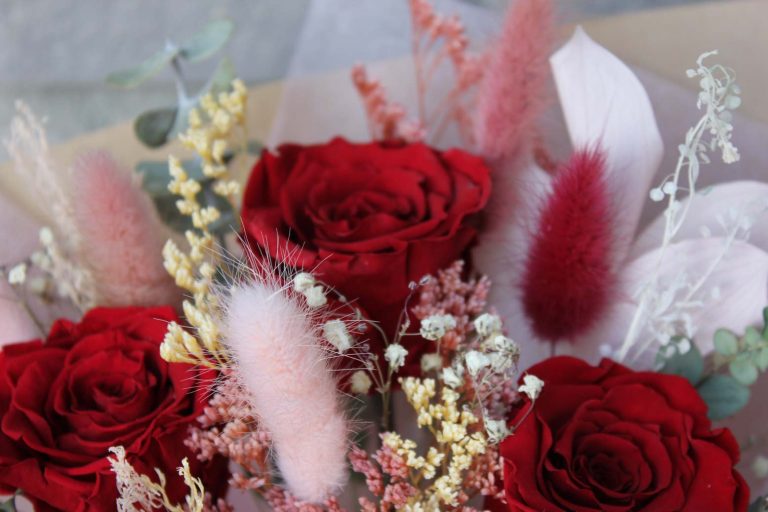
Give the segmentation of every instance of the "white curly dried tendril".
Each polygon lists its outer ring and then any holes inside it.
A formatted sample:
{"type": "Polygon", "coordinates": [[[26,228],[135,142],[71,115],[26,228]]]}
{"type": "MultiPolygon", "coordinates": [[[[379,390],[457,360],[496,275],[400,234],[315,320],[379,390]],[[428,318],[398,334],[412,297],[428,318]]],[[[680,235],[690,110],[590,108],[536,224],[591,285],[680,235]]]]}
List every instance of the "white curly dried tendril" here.
{"type": "Polygon", "coordinates": [[[703,61],[719,52],[711,51],[698,56],[696,69],[687,69],[687,76],[691,78],[699,77],[701,90],[697,100],[697,107],[704,110],[702,117],[686,134],[684,143],[678,146],[679,155],[675,171],[663,179],[661,183],[650,191],[651,201],[660,202],[667,198],[667,206],[664,212],[665,225],[658,261],[654,272],[637,293],[638,305],[622,344],[616,354],[617,359],[624,361],[642,333],[647,328],[654,335],[643,342],[635,354],[635,359],[648,349],[652,343],[660,338],[662,344],[672,338],[669,332],[680,329],[681,324],[686,332],[693,328],[685,324],[691,319],[687,311],[700,306],[700,302],[693,300],[742,230],[738,229],[728,229],[723,252],[713,262],[704,274],[692,283],[683,283],[688,276],[680,276],[665,288],[659,281],[665,253],[685,222],[694,197],[697,193],[696,184],[699,178],[701,163],[710,163],[708,152],[719,149],[724,163],[730,164],[739,160],[739,152],[731,140],[733,128],[731,111],[741,105],[740,90],[734,79],[732,70],[719,64],[708,66],[703,61]],[[681,191],[687,191],[689,199],[684,205],[678,197],[681,191]],[[676,292],[686,289],[683,298],[677,298],[676,292]],[[674,306],[679,310],[675,315],[667,310],[674,306]],[[707,132],[712,137],[707,141],[703,140],[707,132]]]}

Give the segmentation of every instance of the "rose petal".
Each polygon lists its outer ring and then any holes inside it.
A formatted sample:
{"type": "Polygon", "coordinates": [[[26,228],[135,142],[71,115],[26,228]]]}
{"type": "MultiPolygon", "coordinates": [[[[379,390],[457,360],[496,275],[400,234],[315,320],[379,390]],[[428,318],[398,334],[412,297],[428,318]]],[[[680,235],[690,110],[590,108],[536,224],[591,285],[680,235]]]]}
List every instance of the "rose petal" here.
{"type": "Polygon", "coordinates": [[[550,60],[561,104],[573,147],[578,148],[599,146],[606,154],[607,180],[616,209],[617,253],[619,259],[625,254],[634,235],[642,208],[648,197],[647,192],[661,159],[663,146],[650,101],[642,85],[628,67],[604,48],[594,42],[581,28],[577,28],[571,40],[553,55],[550,60]]]}
{"type": "MultiPolygon", "coordinates": [[[[707,191],[696,194],[693,200],[688,197],[681,201],[681,208],[686,208],[690,205],[685,222],[677,233],[676,240],[702,238],[702,227],[707,227],[715,237],[722,234],[719,218],[729,220],[731,215],[751,219],[753,223],[749,240],[750,244],[764,250],[768,250],[768,223],[758,221],[768,208],[768,183],[746,180],[729,182],[715,185],[707,191]]],[[[631,253],[633,259],[660,246],[665,228],[665,217],[661,215],[644,229],[633,245],[631,253]]]]}

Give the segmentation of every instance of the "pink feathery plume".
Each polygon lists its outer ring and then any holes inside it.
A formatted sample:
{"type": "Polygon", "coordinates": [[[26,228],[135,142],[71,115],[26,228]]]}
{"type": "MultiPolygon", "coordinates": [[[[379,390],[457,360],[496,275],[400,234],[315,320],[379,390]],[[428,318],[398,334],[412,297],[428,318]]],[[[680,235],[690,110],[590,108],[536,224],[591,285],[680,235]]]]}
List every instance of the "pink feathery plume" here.
{"type": "Polygon", "coordinates": [[[613,221],[615,214],[612,209],[605,178],[606,166],[603,153],[598,150],[579,150],[574,153],[569,163],[558,172],[551,195],[542,210],[525,266],[522,285],[524,308],[536,335],[544,339],[555,341],[574,338],[588,330],[604,311],[609,302],[615,283],[615,235],[613,221]]]}
{"type": "Polygon", "coordinates": [[[490,160],[508,159],[517,155],[529,145],[533,136],[533,126],[545,106],[548,74],[548,62],[554,37],[553,19],[551,0],[516,0],[507,13],[500,38],[493,49],[479,89],[477,101],[477,116],[475,122],[475,137],[480,153],[490,160]]]}
{"type": "Polygon", "coordinates": [[[167,234],[159,219],[151,202],[132,175],[119,167],[107,153],[98,152],[82,156],[77,162],[74,169],[72,193],[72,207],[78,242],[78,258],[91,273],[96,290],[95,300],[99,305],[110,306],[167,304],[177,305],[181,294],[163,267],[161,253],[167,234]]]}
{"type": "Polygon", "coordinates": [[[254,282],[233,286],[227,309],[227,340],[236,362],[240,380],[250,393],[253,407],[261,423],[272,437],[278,467],[290,492],[302,501],[319,503],[340,490],[346,482],[347,424],[341,410],[334,379],[326,363],[320,334],[306,306],[285,288],[267,278],[257,278],[254,282]]]}

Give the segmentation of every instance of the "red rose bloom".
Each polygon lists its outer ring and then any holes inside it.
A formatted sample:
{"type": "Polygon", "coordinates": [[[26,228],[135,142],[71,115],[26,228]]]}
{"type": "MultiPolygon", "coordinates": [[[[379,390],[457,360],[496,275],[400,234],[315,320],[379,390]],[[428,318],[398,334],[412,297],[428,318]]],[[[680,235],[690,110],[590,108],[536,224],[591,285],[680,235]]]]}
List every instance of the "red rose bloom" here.
{"type": "Polygon", "coordinates": [[[153,476],[155,466],[168,476],[168,490],[173,499],[181,500],[188,491],[174,469],[188,456],[195,475],[221,476],[213,481],[209,491],[221,491],[226,479],[225,467],[218,462],[207,471],[184,446],[188,426],[203,411],[202,392],[197,397],[187,392],[195,384],[191,366],[167,363],[160,358],[158,349],[169,321],[178,320],[172,308],[99,308],[88,312],[79,324],[62,319],[55,323],[46,342],[40,340],[4,346],[0,357],[0,491],[11,492],[20,488],[39,510],[96,511],[114,510],[117,496],[116,482],[107,459],[109,446],[125,446],[128,459],[138,471],[153,476]]]}
{"type": "Polygon", "coordinates": [[[350,299],[354,299],[391,333],[403,308],[409,282],[446,267],[461,256],[477,233],[468,218],[483,208],[490,193],[490,172],[481,159],[459,150],[437,151],[423,144],[351,143],[339,138],[322,145],[310,146],[282,145],[276,154],[265,151],[253,170],[246,189],[242,211],[244,229],[250,244],[267,252],[270,257],[295,267],[316,272],[320,278],[350,299]]]}
{"type": "MultiPolygon", "coordinates": [[[[738,445],[728,429],[712,430],[705,404],[688,381],[680,377],[650,372],[636,372],[606,359],[597,368],[571,357],[555,357],[534,366],[527,372],[544,380],[545,384],[531,414],[514,433],[502,442],[500,449],[504,464],[504,481],[509,510],[545,512],[629,511],[660,512],[747,511],[749,496],[747,485],[734,467],[739,457],[738,445]]],[[[531,404],[526,399],[513,416],[512,424],[519,422],[531,404]]]]}

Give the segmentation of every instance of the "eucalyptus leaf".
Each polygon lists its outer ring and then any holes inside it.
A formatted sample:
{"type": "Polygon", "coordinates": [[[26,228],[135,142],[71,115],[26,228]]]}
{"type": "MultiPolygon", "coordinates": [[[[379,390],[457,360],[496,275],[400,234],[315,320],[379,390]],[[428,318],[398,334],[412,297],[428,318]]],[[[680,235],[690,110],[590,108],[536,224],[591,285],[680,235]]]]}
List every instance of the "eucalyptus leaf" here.
{"type": "Polygon", "coordinates": [[[747,329],[743,338],[748,348],[754,348],[760,346],[764,341],[760,332],[755,328],[750,326],[747,329]]]}
{"type": "Polygon", "coordinates": [[[234,66],[232,62],[228,57],[224,57],[219,63],[211,80],[211,84],[209,92],[215,95],[220,93],[230,91],[232,83],[236,77],[234,66]]]}
{"type": "Polygon", "coordinates": [[[187,60],[191,62],[201,61],[213,55],[221,49],[228,41],[234,29],[234,24],[228,19],[212,21],[185,43],[181,47],[181,55],[187,60]]]}
{"type": "Polygon", "coordinates": [[[732,376],[742,384],[746,386],[752,385],[757,379],[758,375],[758,371],[753,362],[743,355],[730,362],[729,366],[729,370],[732,376]]]}
{"type": "Polygon", "coordinates": [[[121,87],[129,88],[134,87],[140,84],[163,69],[179,52],[178,48],[172,45],[167,45],[164,49],[158,52],[137,66],[132,68],[111,73],[106,78],[107,83],[121,87]]]}
{"type": "Polygon", "coordinates": [[[709,418],[713,420],[720,420],[731,416],[740,410],[748,403],[750,395],[750,390],[732,377],[727,375],[715,374],[704,380],[697,388],[700,395],[707,405],[709,418]]]}
{"type": "Polygon", "coordinates": [[[685,354],[681,354],[677,351],[665,361],[660,371],[664,373],[681,376],[685,378],[695,386],[700,381],[704,367],[704,362],[700,352],[695,345],[691,345],[691,347],[685,354]]]}
{"type": "Polygon", "coordinates": [[[139,140],[149,147],[154,148],[160,147],[167,142],[175,124],[177,116],[177,108],[165,108],[148,111],[140,115],[134,123],[134,131],[139,140]]]}
{"type": "Polygon", "coordinates": [[[16,496],[21,493],[17,491],[16,493],[5,500],[0,500],[0,512],[17,512],[16,504],[15,502],[16,496]]]}
{"type": "Polygon", "coordinates": [[[768,307],[767,307],[763,309],[763,315],[764,327],[762,333],[763,337],[768,340],[768,307]]]}
{"type": "Polygon", "coordinates": [[[735,355],[738,351],[738,339],[734,333],[726,329],[718,329],[714,335],[714,347],[717,352],[725,356],[730,356],[735,355]]]}
{"type": "Polygon", "coordinates": [[[760,371],[766,371],[768,368],[768,347],[763,347],[765,348],[760,349],[755,357],[754,362],[760,371]]]}

